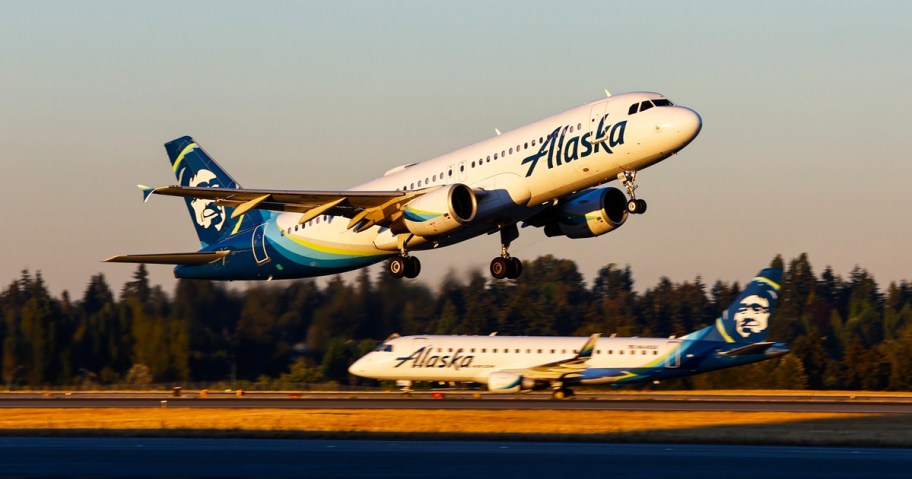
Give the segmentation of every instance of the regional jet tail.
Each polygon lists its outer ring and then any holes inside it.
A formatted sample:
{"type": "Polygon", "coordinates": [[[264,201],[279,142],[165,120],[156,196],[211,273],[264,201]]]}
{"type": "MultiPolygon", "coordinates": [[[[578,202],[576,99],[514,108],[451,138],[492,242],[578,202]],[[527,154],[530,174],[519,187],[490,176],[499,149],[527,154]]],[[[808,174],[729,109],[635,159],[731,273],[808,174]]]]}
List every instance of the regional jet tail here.
{"type": "Polygon", "coordinates": [[[492,393],[508,393],[551,388],[556,399],[573,395],[569,386],[577,384],[621,384],[669,379],[752,363],[781,356],[790,351],[785,344],[765,341],[770,319],[778,299],[782,270],[775,268],[761,270],[744,291],[712,325],[680,338],[604,338],[597,334],[588,337],[432,336],[394,336],[354,363],[349,370],[352,374],[368,378],[399,381],[402,386],[410,387],[414,381],[445,382],[471,382],[485,384],[492,393]]]}
{"type": "Polygon", "coordinates": [[[319,276],[353,270],[386,260],[391,276],[412,278],[420,274],[420,261],[410,253],[447,246],[485,234],[500,233],[501,249],[490,265],[492,277],[515,279],[520,275],[523,263],[508,253],[509,245],[519,237],[519,226],[541,227],[547,236],[564,236],[575,239],[598,237],[621,227],[631,214],[645,213],[646,201],[635,195],[638,172],[675,154],[697,137],[703,122],[695,110],[675,105],[659,93],[633,92],[596,100],[431,160],[390,169],[383,177],[344,191],[248,189],[243,188],[188,135],[165,144],[177,185],[156,188],[142,187],[144,201],[157,194],[184,198],[202,247],[199,251],[168,254],[117,255],[106,260],[112,262],[174,264],[175,277],[228,280],[270,280],[319,276]],[[599,186],[617,180],[625,190],[599,186]]]}

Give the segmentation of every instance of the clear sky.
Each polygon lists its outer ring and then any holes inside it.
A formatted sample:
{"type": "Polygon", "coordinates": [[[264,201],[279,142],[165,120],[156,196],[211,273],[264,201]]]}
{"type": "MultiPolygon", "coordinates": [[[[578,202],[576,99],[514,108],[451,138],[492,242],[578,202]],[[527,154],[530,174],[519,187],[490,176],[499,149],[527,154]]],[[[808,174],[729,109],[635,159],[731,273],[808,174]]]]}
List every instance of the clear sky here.
{"type": "MultiPolygon", "coordinates": [[[[701,135],[680,154],[640,173],[638,194],[649,201],[649,210],[608,235],[587,240],[549,239],[535,229],[524,229],[510,253],[525,260],[549,253],[577,261],[588,281],[607,263],[630,264],[639,289],[653,286],[658,278],[745,281],[779,252],[787,259],[806,251],[818,274],[827,264],[844,277],[856,264],[869,270],[881,284],[912,278],[910,202],[912,113],[911,2],[625,1],[569,2],[288,2],[168,1],[140,2],[0,1],[0,197],[5,210],[0,253],[0,284],[9,284],[23,269],[40,270],[55,294],[65,289],[80,298],[91,275],[102,271],[117,291],[136,267],[99,262],[113,254],[194,251],[199,245],[181,199],[160,197],[144,205],[135,184],[174,184],[162,143],[189,133],[245,187],[338,190],[367,181],[400,164],[422,161],[581,104],[612,92],[652,89],[698,111],[705,121],[701,135]]],[[[434,287],[448,270],[485,269],[500,249],[496,234],[438,251],[420,253],[423,281],[434,287]]],[[[173,290],[171,268],[150,265],[152,281],[173,290]]]]}

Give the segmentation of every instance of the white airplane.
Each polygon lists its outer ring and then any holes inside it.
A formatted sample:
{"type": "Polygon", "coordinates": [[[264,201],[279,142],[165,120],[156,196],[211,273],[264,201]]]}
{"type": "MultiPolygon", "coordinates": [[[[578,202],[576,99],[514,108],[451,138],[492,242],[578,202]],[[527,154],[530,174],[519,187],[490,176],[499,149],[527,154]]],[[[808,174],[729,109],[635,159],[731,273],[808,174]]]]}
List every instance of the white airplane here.
{"type": "Polygon", "coordinates": [[[414,278],[420,271],[420,261],[409,252],[443,247],[484,234],[501,233],[501,254],[492,260],[490,270],[495,279],[519,277],[522,263],[508,254],[508,246],[520,235],[517,225],[543,227],[546,235],[590,239],[622,226],[630,213],[643,213],[647,203],[635,196],[637,172],[670,157],[690,143],[701,132],[702,119],[694,110],[676,105],[659,93],[638,92],[613,95],[569,110],[434,159],[390,169],[383,177],[344,191],[290,191],[241,188],[192,138],[185,136],[165,144],[179,186],[153,188],[141,186],[145,201],[153,194],[184,197],[202,246],[200,251],[168,254],[118,255],[106,260],[113,262],[175,264],[175,277],[229,280],[283,279],[319,276],[353,270],[389,259],[388,269],[391,276],[414,278]],[[618,178],[627,193],[613,187],[595,187],[618,178]]]}
{"type": "Polygon", "coordinates": [[[394,380],[408,392],[415,381],[484,384],[493,393],[507,393],[552,388],[554,398],[566,398],[574,393],[567,387],[576,384],[621,384],[668,379],[751,363],[782,356],[789,351],[786,344],[765,341],[770,318],[778,298],[781,269],[769,268],[761,271],[713,325],[679,338],[602,338],[598,333],[588,337],[461,336],[443,335],[392,337],[351,365],[348,372],[358,376],[381,380],[394,380]]]}

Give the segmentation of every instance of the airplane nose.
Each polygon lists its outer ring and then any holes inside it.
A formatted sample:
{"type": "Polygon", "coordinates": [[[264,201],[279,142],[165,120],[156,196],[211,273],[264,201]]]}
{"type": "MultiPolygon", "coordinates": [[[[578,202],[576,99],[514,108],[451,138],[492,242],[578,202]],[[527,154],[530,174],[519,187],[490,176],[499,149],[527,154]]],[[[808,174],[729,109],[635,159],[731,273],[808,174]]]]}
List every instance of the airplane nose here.
{"type": "Polygon", "coordinates": [[[688,143],[694,139],[700,132],[702,128],[702,118],[697,112],[689,108],[681,107],[682,111],[680,123],[681,134],[686,137],[688,143]]]}

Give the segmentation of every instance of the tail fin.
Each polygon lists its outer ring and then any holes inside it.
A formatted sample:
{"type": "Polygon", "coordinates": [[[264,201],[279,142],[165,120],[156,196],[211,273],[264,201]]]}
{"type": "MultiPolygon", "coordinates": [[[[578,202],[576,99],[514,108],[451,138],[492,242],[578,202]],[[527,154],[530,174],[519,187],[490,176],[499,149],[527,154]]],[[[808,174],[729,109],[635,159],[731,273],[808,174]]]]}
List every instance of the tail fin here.
{"type": "Polygon", "coordinates": [[[770,319],[778,300],[782,270],[777,268],[767,268],[758,273],[741,294],[717,320],[715,324],[688,336],[691,338],[745,344],[761,342],[765,341],[770,319]]]}
{"type": "MultiPolygon", "coordinates": [[[[187,187],[232,188],[240,188],[236,181],[226,172],[188,135],[164,144],[179,185],[187,187]]],[[[217,205],[215,201],[205,199],[187,198],[186,203],[201,243],[204,248],[230,236],[238,231],[245,217],[231,218],[232,208],[217,205]]]]}

